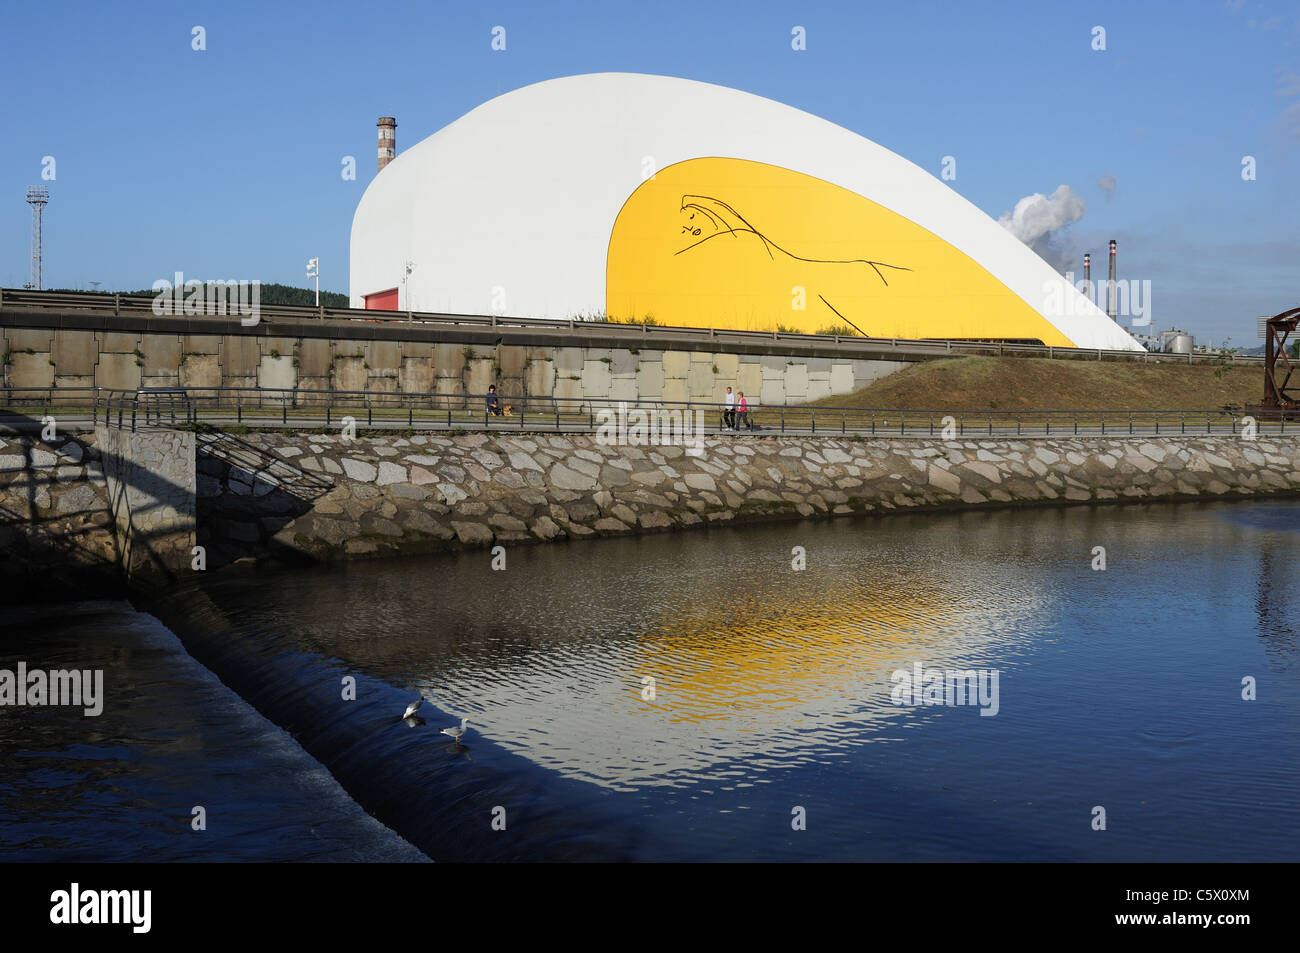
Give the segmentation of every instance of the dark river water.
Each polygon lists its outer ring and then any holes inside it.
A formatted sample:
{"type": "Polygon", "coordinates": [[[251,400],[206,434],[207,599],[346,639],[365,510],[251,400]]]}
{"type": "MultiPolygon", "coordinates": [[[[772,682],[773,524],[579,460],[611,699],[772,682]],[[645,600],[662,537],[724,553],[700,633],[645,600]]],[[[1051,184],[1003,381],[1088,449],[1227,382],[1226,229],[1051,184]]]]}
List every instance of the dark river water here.
{"type": "Polygon", "coordinates": [[[103,712],[87,718],[84,707],[0,707],[0,861],[264,860],[313,861],[426,860],[422,854],[371,817],[344,793],[332,776],[283,731],[263,718],[188,655],[174,636],[154,618],[122,602],[85,602],[0,609],[0,668],[14,671],[21,660],[30,668],[103,670],[103,712]],[[195,830],[195,806],[204,808],[205,830],[195,830]]]}
{"type": "Polygon", "coordinates": [[[108,701],[99,719],[66,709],[0,708],[0,858],[81,858],[814,860],[1300,860],[1300,646],[1300,503],[1153,505],[937,514],[737,528],[509,549],[505,571],[492,571],[487,552],[270,573],[209,574],[150,608],[181,638],[189,656],[152,616],[115,603],[1,610],[0,666],[103,667],[108,701]],[[896,705],[901,671],[987,672],[980,705],[896,705]],[[190,805],[208,805],[208,832],[190,831],[190,805]],[[399,720],[416,694],[424,694],[423,724],[399,720]],[[465,716],[470,726],[460,744],[440,732],[465,716]],[[792,569],[793,548],[803,547],[806,569],[792,569]]]}

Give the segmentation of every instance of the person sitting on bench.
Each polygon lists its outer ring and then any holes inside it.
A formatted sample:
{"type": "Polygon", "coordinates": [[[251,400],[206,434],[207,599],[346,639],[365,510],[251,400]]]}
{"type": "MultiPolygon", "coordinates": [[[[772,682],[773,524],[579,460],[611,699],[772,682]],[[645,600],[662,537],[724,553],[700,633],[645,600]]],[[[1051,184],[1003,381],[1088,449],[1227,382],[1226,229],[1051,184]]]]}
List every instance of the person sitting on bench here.
{"type": "Polygon", "coordinates": [[[488,393],[486,397],[486,413],[496,416],[501,416],[502,412],[499,405],[499,399],[496,390],[496,385],[494,384],[489,386],[488,393]]]}

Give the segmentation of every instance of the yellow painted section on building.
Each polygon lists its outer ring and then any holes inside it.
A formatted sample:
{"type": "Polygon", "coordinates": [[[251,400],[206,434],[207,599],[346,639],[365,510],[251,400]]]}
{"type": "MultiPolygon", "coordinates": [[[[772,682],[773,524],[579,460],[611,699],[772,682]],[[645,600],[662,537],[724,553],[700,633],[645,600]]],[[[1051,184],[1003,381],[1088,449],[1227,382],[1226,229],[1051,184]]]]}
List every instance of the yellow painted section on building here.
{"type": "Polygon", "coordinates": [[[864,197],[817,178],[775,166],[741,159],[699,158],[671,165],[644,182],[627,200],[613,226],[607,260],[606,313],[614,320],[642,320],[648,316],[663,325],[769,331],[783,329],[811,333],[846,323],[871,337],[911,338],[1036,339],[1053,346],[1074,346],[1059,330],[964,253],[904,217],[864,197]]]}

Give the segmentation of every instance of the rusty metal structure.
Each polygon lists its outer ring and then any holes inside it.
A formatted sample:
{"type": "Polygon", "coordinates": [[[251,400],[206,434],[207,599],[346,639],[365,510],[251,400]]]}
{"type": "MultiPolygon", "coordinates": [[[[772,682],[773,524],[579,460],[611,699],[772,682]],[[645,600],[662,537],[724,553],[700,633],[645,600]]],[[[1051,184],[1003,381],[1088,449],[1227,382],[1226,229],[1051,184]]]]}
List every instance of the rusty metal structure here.
{"type": "Polygon", "coordinates": [[[1292,377],[1296,369],[1286,350],[1288,337],[1295,332],[1300,324],[1300,308],[1293,308],[1268,319],[1266,323],[1265,372],[1265,391],[1262,404],[1249,409],[1266,418],[1300,419],[1300,393],[1289,390],[1292,377]]]}

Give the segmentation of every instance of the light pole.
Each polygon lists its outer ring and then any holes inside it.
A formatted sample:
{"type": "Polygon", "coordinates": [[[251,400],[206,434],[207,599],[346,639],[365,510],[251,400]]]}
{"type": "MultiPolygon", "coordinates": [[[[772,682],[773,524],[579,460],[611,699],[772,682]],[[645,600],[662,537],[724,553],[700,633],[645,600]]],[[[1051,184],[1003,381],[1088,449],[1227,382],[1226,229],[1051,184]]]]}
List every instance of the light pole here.
{"type": "Polygon", "coordinates": [[[307,264],[307,277],[315,279],[315,305],[319,307],[319,258],[311,258],[307,264]]]}
{"type": "Polygon", "coordinates": [[[409,276],[413,270],[415,264],[408,259],[405,264],[403,279],[403,299],[407,306],[408,314],[410,314],[412,310],[409,298],[409,294],[407,287],[409,276]]]}

